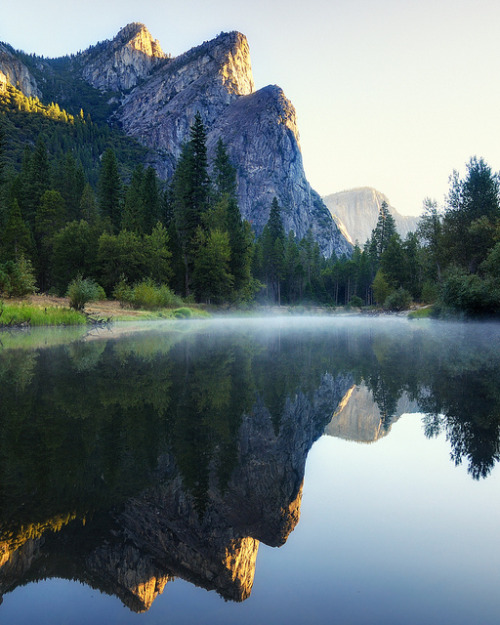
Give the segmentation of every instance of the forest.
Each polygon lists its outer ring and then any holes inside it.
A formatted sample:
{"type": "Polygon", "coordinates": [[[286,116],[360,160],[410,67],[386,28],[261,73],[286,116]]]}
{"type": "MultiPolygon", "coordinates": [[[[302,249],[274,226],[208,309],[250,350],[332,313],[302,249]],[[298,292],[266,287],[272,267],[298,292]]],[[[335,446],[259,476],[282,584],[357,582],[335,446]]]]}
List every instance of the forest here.
{"type": "Polygon", "coordinates": [[[84,300],[113,297],[126,305],[161,307],[184,301],[218,305],[272,304],[365,307],[392,310],[408,309],[413,303],[431,304],[435,314],[497,315],[500,311],[500,179],[481,158],[471,157],[463,177],[455,170],[450,177],[449,191],[443,206],[426,198],[418,227],[403,240],[396,231],[394,221],[386,204],[381,205],[378,222],[368,241],[355,245],[351,256],[324,258],[310,231],[302,240],[284,229],[277,197],[271,203],[268,223],[257,236],[240,214],[237,198],[237,172],[221,136],[213,160],[208,160],[205,129],[201,117],[197,115],[171,181],[160,181],[153,166],[153,154],[132,139],[102,123],[96,123],[83,110],[73,115],[55,103],[43,104],[36,98],[27,98],[15,88],[7,87],[0,97],[0,291],[3,297],[20,296],[35,292],[65,295],[72,289],[84,300]]]}

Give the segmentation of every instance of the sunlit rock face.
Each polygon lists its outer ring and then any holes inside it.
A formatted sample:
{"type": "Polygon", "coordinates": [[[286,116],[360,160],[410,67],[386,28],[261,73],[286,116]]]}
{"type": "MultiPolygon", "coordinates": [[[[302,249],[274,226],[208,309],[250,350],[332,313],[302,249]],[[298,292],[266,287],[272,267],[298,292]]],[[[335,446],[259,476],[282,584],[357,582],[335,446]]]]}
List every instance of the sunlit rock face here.
{"type": "Polygon", "coordinates": [[[28,97],[40,97],[41,93],[34,77],[22,61],[5,46],[0,43],[0,92],[5,89],[6,83],[16,87],[28,97]]]}
{"type": "Polygon", "coordinates": [[[418,217],[401,215],[390,203],[389,199],[382,193],[371,187],[362,187],[335,193],[322,198],[332,216],[339,220],[339,225],[348,235],[350,242],[357,242],[362,246],[371,235],[376,225],[381,204],[385,201],[391,214],[394,218],[397,232],[403,237],[416,228],[418,217]]]}
{"type": "Polygon", "coordinates": [[[168,178],[172,173],[183,143],[189,139],[189,131],[197,112],[202,115],[204,123],[209,127],[229,104],[239,96],[251,93],[254,88],[248,45],[245,37],[239,33],[235,32],[221,35],[214,40],[203,44],[168,62],[147,81],[126,95],[117,115],[125,131],[146,145],[159,151],[167,157],[158,161],[157,165],[163,177],[168,178]]]}
{"type": "Polygon", "coordinates": [[[104,42],[88,50],[81,55],[82,71],[83,78],[93,86],[102,90],[112,91],[127,90],[135,86],[141,80],[151,73],[154,68],[166,58],[158,41],[154,39],[143,24],[133,23],[122,29],[111,42],[104,42]]]}
{"type": "Polygon", "coordinates": [[[213,156],[218,139],[222,138],[237,169],[239,205],[243,216],[259,234],[268,219],[272,200],[276,195],[283,209],[282,215],[285,228],[302,238],[310,228],[325,255],[348,253],[351,249],[318,195],[311,188],[304,174],[295,109],[279,87],[270,86],[255,92],[248,42],[242,33],[230,32],[205,43],[166,63],[147,80],[126,95],[116,115],[126,132],[160,154],[155,164],[163,178],[172,176],[183,143],[189,139],[189,130],[197,113],[201,115],[208,132],[207,141],[209,155],[213,156]]]}

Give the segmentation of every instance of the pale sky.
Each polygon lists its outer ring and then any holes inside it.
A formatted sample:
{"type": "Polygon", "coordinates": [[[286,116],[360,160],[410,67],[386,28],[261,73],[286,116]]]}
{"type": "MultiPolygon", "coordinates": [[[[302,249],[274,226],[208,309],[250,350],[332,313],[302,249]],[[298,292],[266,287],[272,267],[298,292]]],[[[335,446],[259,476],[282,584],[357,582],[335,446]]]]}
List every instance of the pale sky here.
{"type": "Polygon", "coordinates": [[[4,2],[0,19],[0,39],[24,51],[52,57],[74,52],[113,36],[130,21],[143,22],[165,50],[175,56],[223,31],[238,30],[248,37],[256,88],[278,83],[297,110],[304,164],[309,182],[322,195],[360,186],[371,186],[386,194],[394,207],[405,214],[418,214],[427,195],[442,203],[448,188],[448,178],[454,168],[464,172],[466,162],[474,155],[483,157],[494,171],[500,170],[500,3],[496,0],[263,0],[85,0],[62,2],[58,0],[25,0],[21,2],[4,2]]]}

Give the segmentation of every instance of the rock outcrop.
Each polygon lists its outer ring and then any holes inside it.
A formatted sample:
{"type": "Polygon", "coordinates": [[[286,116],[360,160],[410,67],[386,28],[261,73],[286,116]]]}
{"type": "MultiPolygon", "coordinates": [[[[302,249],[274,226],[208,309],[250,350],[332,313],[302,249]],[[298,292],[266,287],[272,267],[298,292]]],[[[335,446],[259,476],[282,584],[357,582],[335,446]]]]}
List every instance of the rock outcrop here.
{"type": "Polygon", "coordinates": [[[34,77],[23,62],[6,46],[0,43],[0,90],[4,89],[7,83],[17,88],[29,97],[41,97],[41,93],[38,87],[37,82],[34,77]]]}
{"type": "MultiPolygon", "coordinates": [[[[247,38],[239,32],[222,33],[217,37],[174,58],[165,54],[143,24],[133,23],[123,28],[113,40],[102,42],[60,64],[49,59],[36,60],[38,83],[43,86],[46,75],[54,78],[64,65],[64,81],[72,74],[76,81],[84,80],[98,90],[102,101],[114,108],[110,122],[119,125],[125,133],[151,149],[154,155],[152,161],[162,179],[170,179],[197,112],[201,115],[207,130],[207,145],[211,157],[219,138],[223,140],[237,170],[239,203],[242,214],[259,234],[268,219],[272,200],[276,196],[281,206],[285,229],[303,238],[310,228],[324,255],[350,253],[352,247],[342,233],[318,194],[310,187],[304,172],[295,109],[279,87],[271,86],[255,91],[247,38]]],[[[27,95],[42,95],[36,81],[23,64],[5,48],[0,48],[0,69],[11,83],[18,86],[27,95]]],[[[78,83],[72,90],[78,92],[78,83]]]]}
{"type": "Polygon", "coordinates": [[[151,73],[153,69],[167,58],[163,52],[158,41],[154,39],[144,25],[139,23],[132,23],[123,28],[111,42],[103,42],[81,54],[80,61],[83,67],[82,72],[83,78],[93,86],[104,91],[117,91],[130,89],[151,73]]]}
{"type": "Polygon", "coordinates": [[[418,220],[417,216],[403,216],[391,205],[387,196],[371,187],[361,187],[340,192],[323,197],[323,201],[341,229],[348,234],[349,240],[353,243],[357,241],[361,247],[371,235],[376,225],[381,204],[385,200],[394,219],[397,231],[403,238],[411,231],[415,230],[418,220]]]}
{"type": "Polygon", "coordinates": [[[302,238],[310,228],[325,255],[349,253],[351,248],[331,217],[318,194],[311,189],[304,172],[295,109],[278,86],[268,86],[255,93],[248,42],[240,32],[222,34],[167,63],[124,98],[116,116],[126,132],[161,155],[156,164],[161,176],[167,179],[172,174],[183,143],[189,139],[189,130],[198,111],[208,131],[207,140],[209,155],[213,155],[218,139],[222,138],[227,145],[230,157],[237,167],[239,204],[242,214],[259,234],[267,221],[272,200],[275,195],[282,206],[285,229],[302,238]]]}

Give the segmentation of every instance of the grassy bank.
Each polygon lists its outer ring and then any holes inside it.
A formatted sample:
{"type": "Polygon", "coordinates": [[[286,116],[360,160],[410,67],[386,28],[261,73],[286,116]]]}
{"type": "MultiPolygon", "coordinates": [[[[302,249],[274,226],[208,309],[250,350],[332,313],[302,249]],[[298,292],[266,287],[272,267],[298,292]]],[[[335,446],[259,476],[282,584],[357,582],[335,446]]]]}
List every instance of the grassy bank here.
{"type": "Polygon", "coordinates": [[[33,326],[66,326],[83,325],[87,323],[87,318],[83,314],[68,308],[54,307],[43,307],[33,304],[26,303],[22,304],[12,304],[0,303],[0,327],[10,327],[26,325],[33,326]]]}
{"type": "Polygon", "coordinates": [[[41,295],[35,295],[23,300],[9,300],[8,302],[0,300],[0,328],[16,327],[67,326],[83,325],[98,321],[110,322],[117,321],[134,321],[141,320],[205,318],[212,316],[202,308],[190,306],[182,306],[175,308],[166,308],[152,311],[129,308],[122,308],[116,300],[109,300],[89,303],[85,308],[85,315],[70,308],[68,298],[60,298],[41,295]]]}

